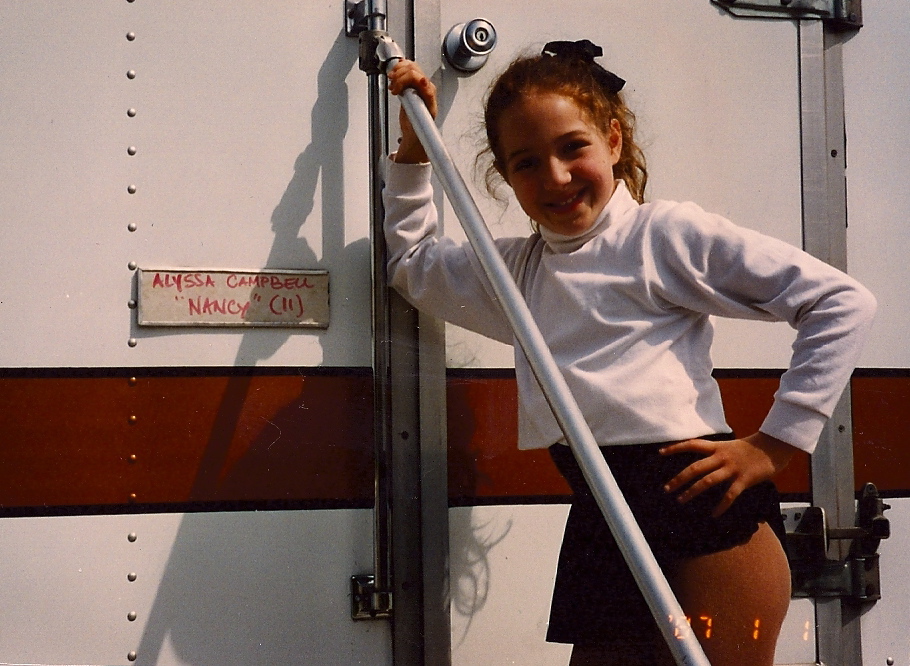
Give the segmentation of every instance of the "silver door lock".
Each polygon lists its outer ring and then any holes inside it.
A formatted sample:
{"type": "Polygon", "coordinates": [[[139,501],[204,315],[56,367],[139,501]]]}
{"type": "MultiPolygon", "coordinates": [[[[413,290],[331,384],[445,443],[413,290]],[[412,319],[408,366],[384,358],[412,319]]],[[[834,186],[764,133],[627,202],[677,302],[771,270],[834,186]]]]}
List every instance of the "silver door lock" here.
{"type": "Polygon", "coordinates": [[[469,22],[455,25],[448,31],[443,44],[443,53],[446,59],[453,68],[463,72],[474,72],[481,68],[486,62],[489,55],[496,46],[496,30],[490,22],[480,17],[469,22]]]}

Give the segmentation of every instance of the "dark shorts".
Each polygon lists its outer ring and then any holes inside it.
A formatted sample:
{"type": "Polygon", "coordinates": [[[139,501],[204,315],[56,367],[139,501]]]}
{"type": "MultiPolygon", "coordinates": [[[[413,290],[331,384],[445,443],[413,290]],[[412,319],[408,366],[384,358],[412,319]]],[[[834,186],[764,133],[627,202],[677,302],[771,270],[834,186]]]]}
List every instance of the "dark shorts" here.
{"type": "MultiPolygon", "coordinates": [[[[636,635],[646,642],[659,637],[659,632],[648,607],[635,582],[568,446],[558,444],[549,448],[552,458],[574,492],[560,553],[547,636],[549,642],[596,645],[624,643],[636,635]]],[[[728,549],[748,541],[762,522],[767,522],[783,541],[784,531],[777,490],[771,481],[756,485],[743,492],[728,510],[718,518],[711,518],[711,512],[720,501],[726,489],[724,485],[714,487],[682,505],[662,489],[664,484],[701,456],[697,454],[660,455],[658,451],[664,443],[600,448],[622,492],[665,574],[672,572],[678,561],[728,549]]],[[[713,440],[729,440],[732,434],[706,437],[713,440]]]]}

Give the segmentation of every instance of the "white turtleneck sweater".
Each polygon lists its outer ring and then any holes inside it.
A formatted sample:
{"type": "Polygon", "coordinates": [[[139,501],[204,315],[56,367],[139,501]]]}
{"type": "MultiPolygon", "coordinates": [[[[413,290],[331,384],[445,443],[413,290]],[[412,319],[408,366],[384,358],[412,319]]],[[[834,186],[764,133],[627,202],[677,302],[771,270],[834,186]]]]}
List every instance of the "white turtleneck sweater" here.
{"type": "MultiPolygon", "coordinates": [[[[874,297],[855,280],[787,243],[735,225],[692,204],[662,201],[638,205],[621,181],[592,229],[573,239],[545,231],[526,238],[500,238],[496,242],[599,445],[616,445],[683,440],[728,431],[710,357],[713,329],[710,316],[787,322],[797,330],[790,367],[784,374],[761,431],[811,453],[853,369],[877,306],[874,297]]],[[[514,344],[513,334],[471,247],[437,235],[437,214],[432,201],[431,166],[388,162],[384,194],[390,282],[417,308],[497,340],[514,344]]],[[[519,448],[544,448],[564,438],[521,351],[517,347],[515,362],[519,400],[519,448]]]]}

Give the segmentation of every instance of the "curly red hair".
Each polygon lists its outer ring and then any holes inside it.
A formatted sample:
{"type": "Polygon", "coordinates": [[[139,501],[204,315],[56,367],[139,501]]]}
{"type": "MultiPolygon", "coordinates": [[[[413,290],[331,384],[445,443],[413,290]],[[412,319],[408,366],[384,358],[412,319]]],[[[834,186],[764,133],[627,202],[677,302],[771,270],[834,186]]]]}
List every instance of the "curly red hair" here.
{"type": "Polygon", "coordinates": [[[613,93],[605,89],[595,76],[590,63],[577,59],[544,55],[518,57],[494,82],[487,95],[484,111],[484,120],[487,142],[478,159],[493,157],[485,170],[485,180],[488,191],[494,192],[499,181],[503,157],[500,153],[500,134],[499,121],[504,111],[522,97],[542,93],[556,93],[573,100],[606,135],[614,118],[619,124],[622,136],[622,150],[618,161],[614,168],[614,175],[625,182],[632,196],[643,203],[648,176],[645,157],[634,140],[635,116],[627,105],[621,92],[613,93]]]}

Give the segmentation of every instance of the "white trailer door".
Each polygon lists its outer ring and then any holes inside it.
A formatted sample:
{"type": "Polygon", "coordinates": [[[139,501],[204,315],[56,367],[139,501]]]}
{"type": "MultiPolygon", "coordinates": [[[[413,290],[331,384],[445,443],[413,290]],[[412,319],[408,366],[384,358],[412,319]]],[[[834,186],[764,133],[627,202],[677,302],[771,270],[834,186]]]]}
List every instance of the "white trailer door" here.
{"type": "MultiPolygon", "coordinates": [[[[287,665],[390,664],[391,638],[388,624],[351,621],[349,576],[372,569],[372,483],[369,235],[366,148],[366,81],[357,67],[357,43],[344,36],[344,2],[268,1],[0,0],[0,339],[0,657],[3,664],[287,665]],[[327,328],[139,327],[136,315],[136,268],[190,271],[316,269],[330,273],[331,313],[327,328]]],[[[170,281],[175,303],[188,294],[170,281]]]]}

